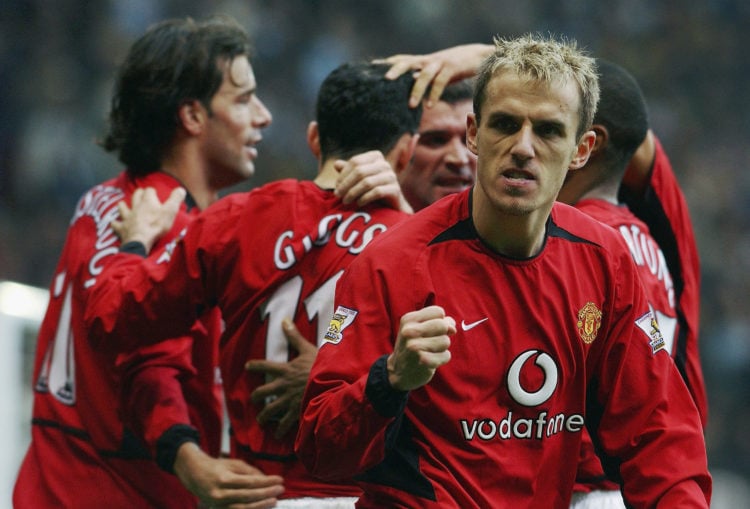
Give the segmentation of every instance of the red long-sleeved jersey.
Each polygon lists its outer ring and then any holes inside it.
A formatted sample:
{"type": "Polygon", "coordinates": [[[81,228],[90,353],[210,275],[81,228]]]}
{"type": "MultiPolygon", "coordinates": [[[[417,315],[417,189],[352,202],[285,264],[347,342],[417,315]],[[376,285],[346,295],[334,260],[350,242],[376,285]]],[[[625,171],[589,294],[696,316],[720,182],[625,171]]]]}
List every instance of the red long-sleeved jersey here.
{"type": "Polygon", "coordinates": [[[654,137],[655,157],[647,187],[643,194],[624,191],[622,197],[633,213],[648,225],[652,235],[662,249],[674,283],[677,320],[672,356],[691,393],[700,413],[704,430],[708,419],[708,402],[699,349],[700,291],[700,265],[698,249],[687,203],[675,175],[670,162],[659,139],[654,137]]]}
{"type": "Polygon", "coordinates": [[[261,375],[247,372],[243,366],[249,359],[289,360],[292,355],[280,324],[285,317],[292,318],[303,336],[311,340],[322,338],[333,310],[333,295],[336,282],[344,268],[357,257],[374,237],[404,217],[403,213],[380,206],[361,208],[344,204],[331,192],[322,190],[312,182],[287,179],[223,198],[203,212],[176,247],[168,264],[157,265],[128,254],[119,254],[105,270],[113,284],[96,289],[92,298],[97,301],[96,314],[87,317],[87,323],[99,333],[115,331],[135,342],[152,340],[178,333],[193,320],[198,310],[215,303],[221,309],[226,328],[221,344],[221,371],[231,425],[231,453],[268,473],[284,476],[285,498],[306,497],[357,496],[360,490],[350,483],[325,483],[309,475],[293,453],[294,433],[277,440],[274,436],[275,426],[260,427],[255,418],[263,406],[251,403],[250,393],[265,381],[261,375]]]}
{"type": "MultiPolygon", "coordinates": [[[[211,320],[192,330],[192,335],[168,341],[157,347],[147,346],[129,354],[151,364],[160,373],[141,386],[140,396],[125,405],[119,405],[122,387],[114,366],[119,349],[117,336],[93,336],[83,322],[84,313],[93,305],[89,299],[92,289],[109,284],[101,269],[121,246],[109,223],[117,217],[117,202],[129,199],[136,187],[153,186],[162,200],[180,183],[165,173],[155,173],[134,180],[124,173],[89,190],[78,202],[50,290],[50,302],[39,333],[34,370],[34,396],[31,443],[20,469],[14,490],[14,508],[99,508],[103,507],[174,508],[196,507],[197,501],[175,477],[158,467],[147,448],[155,450],[158,439],[170,440],[171,429],[175,424],[197,430],[206,438],[221,431],[221,408],[214,381],[216,358],[205,339],[206,327],[213,327],[211,320]],[[148,429],[148,448],[127,429],[124,422],[143,422],[148,429]],[[202,351],[191,354],[193,340],[202,351]]],[[[163,244],[174,238],[190,219],[184,208],[172,230],[154,250],[155,256],[163,255],[163,244]]],[[[220,440],[202,442],[207,451],[218,452],[220,440]]]]}
{"type": "Polygon", "coordinates": [[[568,508],[576,472],[582,431],[586,425],[604,452],[607,466],[623,480],[625,500],[635,507],[708,507],[711,483],[699,417],[654,322],[634,265],[616,232],[570,207],[557,203],[548,222],[543,252],[528,260],[515,260],[495,254],[477,237],[470,212],[470,191],[444,199],[391,229],[350,265],[338,283],[334,316],[313,368],[303,403],[305,410],[296,442],[297,453],[313,474],[329,479],[354,475],[364,490],[357,507],[469,508],[502,507],[568,508]],[[451,339],[451,358],[424,387],[405,393],[390,388],[385,360],[392,351],[402,315],[431,304],[441,305],[456,321],[459,330],[451,339]]]}
{"type": "MultiPolygon", "coordinates": [[[[677,328],[676,301],[673,281],[663,252],[651,235],[648,226],[639,219],[624,205],[618,205],[599,199],[584,199],[575,204],[575,208],[598,221],[615,229],[623,239],[635,263],[650,306],[656,317],[667,351],[673,352],[675,335],[677,328]]],[[[584,442],[582,446],[581,462],[577,479],[576,491],[588,491],[592,489],[618,489],[617,485],[611,481],[607,481],[589,436],[584,434],[584,442]]]]}

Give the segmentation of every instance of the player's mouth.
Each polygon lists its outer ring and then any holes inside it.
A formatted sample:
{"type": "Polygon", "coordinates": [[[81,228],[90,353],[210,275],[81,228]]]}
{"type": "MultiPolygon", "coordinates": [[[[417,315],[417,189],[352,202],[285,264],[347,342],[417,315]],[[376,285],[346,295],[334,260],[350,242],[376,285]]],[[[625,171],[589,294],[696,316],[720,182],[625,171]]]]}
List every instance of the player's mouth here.
{"type": "Polygon", "coordinates": [[[256,145],[260,142],[262,138],[258,138],[252,140],[245,145],[245,150],[248,155],[251,159],[255,159],[258,155],[258,151],[256,145]]]}
{"type": "Polygon", "coordinates": [[[501,174],[501,178],[506,185],[515,186],[526,186],[536,181],[536,177],[531,172],[517,168],[514,168],[503,171],[501,174]]]}

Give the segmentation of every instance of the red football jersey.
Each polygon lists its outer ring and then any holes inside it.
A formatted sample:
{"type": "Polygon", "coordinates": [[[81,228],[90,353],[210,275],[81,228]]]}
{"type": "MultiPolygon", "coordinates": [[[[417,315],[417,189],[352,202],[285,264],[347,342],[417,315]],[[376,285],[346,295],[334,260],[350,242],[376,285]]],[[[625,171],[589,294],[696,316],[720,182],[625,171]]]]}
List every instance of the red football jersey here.
{"type": "MultiPolygon", "coordinates": [[[[179,183],[166,173],[154,173],[135,180],[123,174],[91,189],[78,202],[50,290],[49,305],[39,332],[34,370],[34,395],[31,444],[20,469],[14,492],[14,507],[35,509],[53,507],[97,508],[106,507],[174,508],[195,507],[197,502],[175,477],[159,468],[142,442],[126,429],[122,417],[127,416],[129,422],[142,422],[159,426],[149,431],[148,446],[153,447],[160,436],[174,424],[191,425],[208,438],[221,430],[221,408],[214,381],[214,369],[217,360],[205,338],[211,320],[195,328],[190,336],[171,340],[157,347],[148,346],[130,354],[163,367],[165,376],[152,376],[141,400],[124,409],[119,404],[122,387],[115,369],[119,340],[113,336],[94,336],[83,322],[84,313],[92,304],[89,298],[93,288],[110,284],[101,272],[108,259],[118,252],[120,244],[109,223],[118,216],[117,202],[128,200],[137,187],[153,186],[163,201],[179,183]],[[190,352],[194,338],[202,351],[190,352]]],[[[164,256],[164,244],[174,238],[190,219],[189,214],[183,209],[172,230],[154,250],[155,256],[164,256]]],[[[218,439],[202,444],[206,450],[217,452],[220,444],[218,439]]]]}
{"type": "Polygon", "coordinates": [[[120,253],[107,268],[107,275],[119,283],[96,289],[93,298],[99,303],[107,303],[107,312],[97,305],[98,315],[87,317],[94,330],[114,330],[135,342],[174,335],[189,325],[198,311],[212,304],[219,304],[226,327],[221,343],[221,368],[230,421],[232,455],[258,467],[265,473],[284,476],[285,498],[304,497],[356,496],[360,490],[350,483],[325,483],[309,475],[293,453],[294,433],[277,440],[274,436],[275,426],[260,427],[255,419],[262,406],[251,403],[250,392],[265,382],[262,375],[247,372],[244,367],[249,359],[289,360],[293,354],[280,327],[284,317],[292,318],[303,335],[310,340],[323,337],[332,313],[335,284],[346,266],[357,257],[373,238],[404,217],[403,213],[380,206],[372,206],[361,209],[354,205],[344,205],[332,192],[320,189],[313,182],[287,179],[265,185],[249,192],[227,196],[205,210],[189,228],[183,240],[176,247],[168,264],[143,263],[139,257],[120,253]]]}
{"type": "Polygon", "coordinates": [[[708,402],[699,349],[700,291],[700,266],[698,249],[687,203],[675,175],[670,162],[658,138],[654,137],[655,147],[655,157],[647,188],[642,196],[632,196],[626,192],[623,196],[630,209],[649,226],[652,235],[663,251],[674,282],[677,320],[672,356],[690,391],[701,415],[704,429],[708,418],[708,402]]]}
{"type": "Polygon", "coordinates": [[[567,205],[555,204],[548,224],[544,248],[536,257],[520,260],[497,255],[477,235],[471,215],[469,191],[444,199],[403,222],[375,241],[345,272],[337,286],[334,315],[312,371],[303,404],[305,409],[296,444],[302,462],[316,475],[329,479],[355,475],[364,490],[357,507],[515,507],[568,508],[574,482],[584,426],[591,430],[606,457],[606,463],[623,478],[625,500],[635,507],[708,507],[711,485],[699,416],[670,357],[647,302],[633,261],[615,232],[567,205]],[[424,387],[408,392],[395,391],[389,386],[386,362],[397,336],[402,315],[432,304],[440,305],[456,320],[458,331],[451,339],[451,358],[424,387]]]}
{"type": "MultiPolygon", "coordinates": [[[[578,202],[574,207],[594,219],[615,229],[623,239],[635,263],[650,306],[656,317],[667,351],[673,353],[677,326],[676,303],[673,281],[663,252],[651,235],[648,226],[639,219],[624,205],[618,205],[599,199],[585,199],[578,202]]],[[[588,491],[592,489],[620,489],[613,481],[607,481],[589,436],[585,434],[575,491],[588,491]]]]}

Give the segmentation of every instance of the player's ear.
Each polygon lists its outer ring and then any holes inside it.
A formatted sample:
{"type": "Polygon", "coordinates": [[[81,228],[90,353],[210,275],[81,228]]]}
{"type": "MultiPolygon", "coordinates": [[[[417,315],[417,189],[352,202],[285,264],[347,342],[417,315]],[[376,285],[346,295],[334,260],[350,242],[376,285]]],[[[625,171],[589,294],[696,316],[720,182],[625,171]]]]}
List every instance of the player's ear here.
{"type": "Polygon", "coordinates": [[[604,125],[598,124],[594,124],[591,130],[596,134],[596,138],[593,147],[591,151],[592,155],[603,150],[609,142],[609,134],[608,130],[604,125]]]}
{"type": "Polygon", "coordinates": [[[411,160],[420,136],[418,133],[404,133],[395,146],[396,154],[394,169],[394,171],[398,174],[408,166],[411,160]]]}
{"type": "Polygon", "coordinates": [[[316,159],[320,158],[321,151],[320,146],[319,130],[318,125],[316,121],[311,121],[308,126],[306,135],[307,141],[308,146],[316,159]]]}
{"type": "Polygon", "coordinates": [[[476,138],[477,136],[477,121],[475,113],[470,113],[467,115],[466,146],[473,154],[478,155],[477,142],[476,138]]]}
{"type": "Polygon", "coordinates": [[[181,124],[186,131],[192,135],[196,135],[201,133],[207,117],[207,111],[203,104],[199,100],[185,101],[179,108],[177,113],[181,124]]]}
{"type": "Polygon", "coordinates": [[[596,135],[593,130],[589,130],[582,135],[578,142],[575,153],[568,167],[569,169],[573,170],[578,169],[584,166],[588,160],[596,141],[596,135]]]}

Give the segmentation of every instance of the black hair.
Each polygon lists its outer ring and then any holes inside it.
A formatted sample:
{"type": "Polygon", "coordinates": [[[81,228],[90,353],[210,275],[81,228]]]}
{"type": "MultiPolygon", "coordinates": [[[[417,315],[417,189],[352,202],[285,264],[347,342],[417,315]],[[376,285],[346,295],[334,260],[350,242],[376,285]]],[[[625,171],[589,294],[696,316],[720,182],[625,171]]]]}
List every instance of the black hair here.
{"type": "Polygon", "coordinates": [[[600,89],[600,100],[592,123],[605,126],[609,133],[609,140],[605,150],[606,166],[610,167],[619,172],[623,171],[634,153],[643,141],[649,127],[648,113],[646,103],[640,87],[634,77],[622,67],[607,60],[597,59],[600,89]]]}
{"type": "Polygon", "coordinates": [[[316,106],[316,118],[318,125],[322,160],[333,158],[347,159],[356,154],[370,150],[379,150],[385,154],[392,149],[404,133],[416,133],[421,117],[422,107],[409,108],[408,101],[414,79],[409,72],[394,80],[386,79],[385,74],[390,66],[365,61],[345,63],[334,70],[323,81],[318,94],[316,106]]]}
{"type": "MultiPolygon", "coordinates": [[[[466,100],[473,101],[474,90],[473,85],[473,79],[465,79],[450,83],[444,88],[439,100],[451,104],[455,104],[466,100]]],[[[429,95],[429,90],[425,95],[429,95]]]]}

